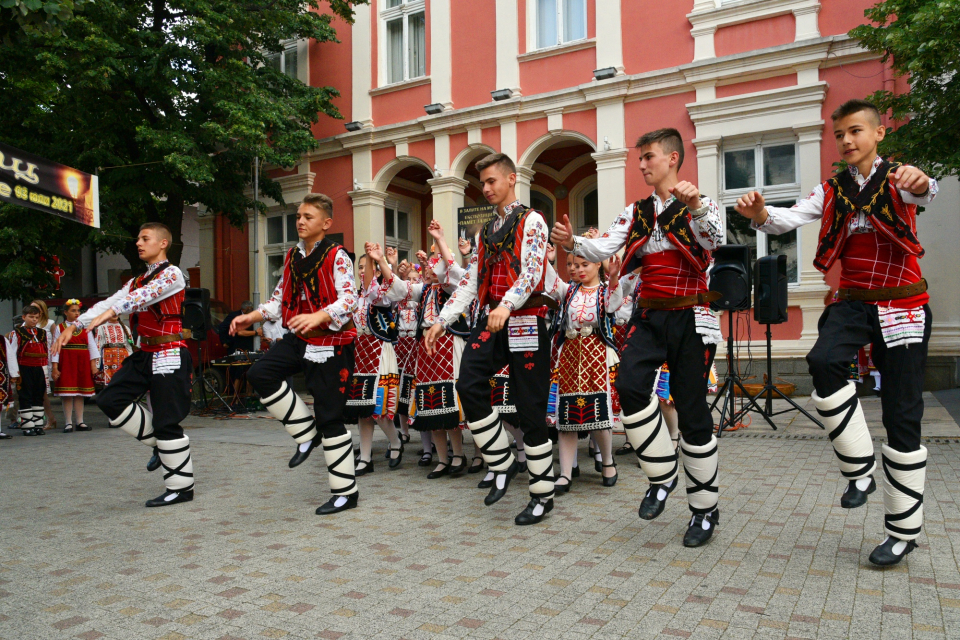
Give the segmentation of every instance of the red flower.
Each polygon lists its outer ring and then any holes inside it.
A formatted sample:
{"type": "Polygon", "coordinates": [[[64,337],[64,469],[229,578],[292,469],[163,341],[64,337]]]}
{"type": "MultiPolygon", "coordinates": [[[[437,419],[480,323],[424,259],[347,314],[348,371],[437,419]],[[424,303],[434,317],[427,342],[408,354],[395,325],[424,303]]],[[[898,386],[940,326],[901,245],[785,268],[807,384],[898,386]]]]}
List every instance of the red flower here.
{"type": "Polygon", "coordinates": [[[481,346],[477,343],[474,343],[470,346],[474,349],[477,349],[481,346]]]}
{"type": "Polygon", "coordinates": [[[489,338],[491,334],[488,331],[484,331],[480,333],[478,337],[482,342],[486,342],[489,338]]]}
{"type": "Polygon", "coordinates": [[[535,366],[535,364],[531,362],[524,365],[524,369],[525,368],[528,370],[532,370],[535,366]]]}
{"type": "Polygon", "coordinates": [[[524,352],[524,357],[527,358],[532,358],[534,354],[532,353],[534,352],[526,351],[528,352],[524,352]]]}
{"type": "Polygon", "coordinates": [[[342,394],[346,393],[345,392],[345,387],[339,387],[339,392],[342,394]]]}
{"type": "Polygon", "coordinates": [[[348,370],[344,368],[340,370],[339,375],[341,383],[342,382],[346,382],[349,377],[350,374],[348,370]]]}

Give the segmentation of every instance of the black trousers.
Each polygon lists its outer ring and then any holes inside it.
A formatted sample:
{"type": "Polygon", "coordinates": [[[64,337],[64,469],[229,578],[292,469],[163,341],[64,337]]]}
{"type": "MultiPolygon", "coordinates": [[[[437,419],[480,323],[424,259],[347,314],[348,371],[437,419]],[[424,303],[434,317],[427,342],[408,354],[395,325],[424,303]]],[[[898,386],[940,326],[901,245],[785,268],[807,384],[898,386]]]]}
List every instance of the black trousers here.
{"type": "Polygon", "coordinates": [[[43,367],[31,366],[20,366],[20,387],[18,391],[19,407],[21,411],[29,409],[43,409],[43,397],[46,391],[46,379],[43,367]]]}
{"type": "Polygon", "coordinates": [[[282,383],[296,373],[303,372],[307,387],[314,399],[314,410],[318,432],[323,437],[334,437],[348,433],[344,424],[344,411],[346,403],[346,390],[354,365],[354,344],[333,346],[334,355],[321,364],[304,359],[307,342],[292,333],[286,333],[283,338],[274,342],[263,358],[254,363],[247,375],[247,380],[261,397],[268,397],[279,391],[282,383]]]}
{"type": "Polygon", "coordinates": [[[543,318],[537,318],[538,344],[536,350],[512,352],[509,348],[507,328],[514,317],[510,318],[502,330],[493,334],[486,330],[487,317],[483,315],[470,335],[463,353],[456,389],[467,421],[475,422],[487,417],[494,411],[492,406],[490,379],[507,364],[510,368],[510,389],[517,408],[519,427],[524,435],[524,444],[531,446],[541,445],[549,441],[546,423],[546,416],[549,397],[551,341],[543,318]]]}
{"type": "Polygon", "coordinates": [[[923,306],[926,315],[923,339],[921,343],[888,348],[884,341],[879,323],[877,306],[858,301],[841,301],[830,305],[825,309],[818,323],[819,336],[807,359],[814,386],[819,397],[825,398],[841,390],[849,381],[849,365],[861,347],[872,343],[871,356],[881,376],[882,421],[887,433],[889,446],[901,452],[919,451],[923,410],[922,388],[933,318],[928,305],[923,306]]]}
{"type": "Polygon", "coordinates": [[[706,397],[709,380],[709,373],[716,351],[716,345],[706,345],[696,330],[694,309],[660,310],[637,308],[629,322],[616,385],[624,415],[632,415],[646,408],[650,404],[658,369],[666,362],[670,373],[670,390],[678,416],[679,429],[685,441],[693,446],[703,446],[710,442],[714,424],[706,397]]]}
{"type": "Polygon", "coordinates": [[[154,436],[159,440],[171,440],[183,437],[183,430],[179,423],[190,414],[190,382],[193,369],[191,356],[187,348],[180,348],[181,363],[178,369],[168,374],[153,374],[152,367],[154,353],[139,350],[127,357],[119,369],[112,377],[109,383],[96,397],[96,404],[111,420],[115,420],[125,409],[142,395],[149,390],[153,419],[154,436]]]}

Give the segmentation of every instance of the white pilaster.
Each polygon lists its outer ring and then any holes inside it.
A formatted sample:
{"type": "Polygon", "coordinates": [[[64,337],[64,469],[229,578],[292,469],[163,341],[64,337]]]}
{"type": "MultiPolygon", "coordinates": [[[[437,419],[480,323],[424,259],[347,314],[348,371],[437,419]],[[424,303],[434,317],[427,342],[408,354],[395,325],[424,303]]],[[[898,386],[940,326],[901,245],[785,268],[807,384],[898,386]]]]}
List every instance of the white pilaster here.
{"type": "Polygon", "coordinates": [[[441,172],[441,175],[448,175],[450,168],[450,144],[449,135],[445,134],[439,134],[435,136],[435,169],[441,172]]]}
{"type": "MultiPolygon", "coordinates": [[[[497,25],[495,37],[497,70],[496,71],[496,90],[511,89],[514,96],[520,96],[519,57],[519,39],[518,10],[517,0],[496,0],[496,21],[497,25]]],[[[532,44],[528,40],[528,49],[532,44]]]]}
{"type": "Polygon", "coordinates": [[[558,132],[563,130],[563,113],[561,109],[546,110],[547,120],[547,126],[549,133],[558,132]]]}
{"type": "Polygon", "coordinates": [[[445,110],[453,109],[452,92],[451,9],[450,4],[452,0],[431,0],[430,7],[431,31],[431,102],[443,105],[445,110]]]}
{"type": "Polygon", "coordinates": [[[806,39],[818,38],[821,37],[819,28],[818,17],[820,10],[820,4],[818,3],[811,6],[800,7],[793,10],[796,31],[795,36],[795,41],[800,41],[806,39]]]}
{"type": "Polygon", "coordinates": [[[361,122],[366,126],[372,126],[372,102],[369,92],[373,87],[372,64],[371,9],[370,4],[357,4],[354,8],[354,23],[352,27],[352,120],[361,122]]]}
{"type": "Polygon", "coordinates": [[[617,68],[617,75],[624,74],[622,38],[622,15],[621,0],[596,0],[596,33],[603,36],[597,38],[596,51],[596,69],[602,69],[612,67],[617,68]]]}
{"type": "Polygon", "coordinates": [[[526,167],[517,167],[517,173],[516,194],[521,203],[529,206],[530,202],[530,186],[536,173],[534,170],[526,167]]]}
{"type": "Polygon", "coordinates": [[[431,179],[426,182],[430,186],[433,199],[433,219],[437,220],[445,231],[448,243],[453,249],[456,244],[454,237],[457,229],[457,209],[464,206],[464,195],[468,182],[464,179],[453,176],[444,176],[437,178],[431,179]]]}
{"type": "Polygon", "coordinates": [[[385,204],[388,194],[374,189],[361,189],[348,192],[353,204],[354,252],[359,256],[364,253],[363,248],[365,242],[376,242],[383,245],[385,237],[385,204]]]}
{"type": "Polygon", "coordinates": [[[517,125],[516,121],[507,121],[500,124],[500,152],[506,154],[515,162],[519,162],[518,150],[517,129],[517,125]]]}
{"type": "Polygon", "coordinates": [[[715,25],[708,25],[703,27],[691,29],[691,36],[694,37],[695,42],[694,61],[716,58],[714,42],[714,38],[717,28],[715,25]]]}
{"type": "Polygon", "coordinates": [[[629,150],[625,148],[621,148],[608,151],[602,151],[592,154],[592,158],[597,162],[598,228],[605,231],[617,216],[623,209],[627,199],[625,182],[626,178],[626,166],[629,150]]]}
{"type": "Polygon", "coordinates": [[[697,184],[699,191],[703,194],[715,200],[719,197],[720,185],[720,172],[719,149],[722,139],[718,136],[702,136],[692,140],[697,152],[697,163],[698,167],[697,184]]]}
{"type": "MultiPolygon", "coordinates": [[[[800,286],[791,290],[789,300],[791,304],[799,304],[803,318],[803,326],[799,344],[804,348],[812,348],[818,336],[818,321],[824,307],[824,297],[829,290],[822,273],[813,266],[819,233],[819,224],[808,224],[798,229],[798,261],[800,269],[800,286]]],[[[824,121],[817,121],[792,127],[798,136],[798,159],[802,197],[811,192],[820,181],[821,145],[824,121]]]]}

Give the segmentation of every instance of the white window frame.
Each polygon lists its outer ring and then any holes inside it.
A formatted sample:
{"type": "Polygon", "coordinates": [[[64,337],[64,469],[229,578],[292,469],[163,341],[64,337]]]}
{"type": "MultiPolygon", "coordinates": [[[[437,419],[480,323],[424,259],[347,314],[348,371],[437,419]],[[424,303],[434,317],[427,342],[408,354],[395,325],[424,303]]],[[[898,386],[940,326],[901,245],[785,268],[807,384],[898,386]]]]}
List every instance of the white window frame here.
{"type": "Polygon", "coordinates": [[[539,4],[538,0],[529,0],[528,5],[528,13],[531,17],[531,28],[529,32],[532,34],[532,46],[528,46],[528,51],[539,51],[557,47],[561,47],[572,43],[585,41],[589,39],[588,18],[589,2],[584,1],[583,6],[583,11],[584,37],[570,40],[564,40],[564,35],[565,17],[563,7],[563,0],[556,0],[557,6],[557,43],[540,45],[539,30],[539,4]]]}
{"type": "MultiPolygon", "coordinates": [[[[378,36],[380,54],[379,58],[378,87],[393,85],[428,77],[426,69],[427,64],[424,65],[424,74],[411,77],[409,66],[409,17],[422,12],[426,17],[426,0],[402,0],[399,6],[383,9],[380,13],[378,36]],[[398,19],[402,19],[403,35],[403,78],[398,81],[390,82],[389,77],[389,48],[387,23],[398,19]]],[[[423,55],[426,62],[427,57],[425,36],[423,55]]]]}
{"type": "MultiPolygon", "coordinates": [[[[570,217],[573,223],[575,233],[580,236],[589,229],[584,220],[585,209],[584,204],[585,197],[590,193],[596,190],[599,196],[597,177],[596,173],[586,177],[570,189],[568,197],[570,208],[570,217]]],[[[599,228],[599,209],[598,211],[598,230],[599,228]]],[[[600,229],[601,233],[605,230],[600,229]]]]}
{"type": "Polygon", "coordinates": [[[299,241],[299,237],[295,233],[292,239],[287,236],[287,216],[290,215],[296,216],[297,211],[294,209],[279,209],[277,210],[268,212],[264,219],[263,234],[264,272],[267,278],[266,283],[269,289],[267,293],[268,296],[272,294],[278,280],[274,280],[269,271],[269,259],[271,256],[284,255],[291,248],[297,245],[299,241]],[[267,231],[268,219],[281,218],[283,231],[283,241],[279,243],[268,243],[267,231]]]}
{"type": "MultiPolygon", "coordinates": [[[[414,216],[418,213],[408,200],[391,197],[385,201],[384,210],[384,216],[388,215],[388,211],[392,210],[394,217],[394,233],[399,232],[399,211],[407,214],[407,232],[408,240],[400,239],[399,234],[395,236],[385,236],[385,247],[395,247],[398,251],[408,251],[408,259],[413,263],[416,259],[414,244],[414,240],[417,227],[414,223],[414,216]]],[[[386,235],[386,219],[383,231],[386,235]]]]}
{"type": "Polygon", "coordinates": [[[265,58],[270,58],[274,56],[279,56],[281,73],[295,79],[300,79],[300,69],[303,63],[301,59],[301,53],[298,41],[291,40],[284,43],[284,48],[279,54],[270,52],[264,54],[265,58]],[[294,75],[291,76],[286,73],[286,55],[291,51],[297,54],[297,61],[294,75]]]}
{"type": "MultiPolygon", "coordinates": [[[[752,137],[724,140],[720,147],[720,205],[724,230],[724,242],[731,242],[728,237],[727,208],[735,206],[737,199],[748,192],[755,190],[762,194],[766,202],[773,203],[798,202],[803,196],[800,183],[800,151],[796,135],[775,132],[752,137]],[[763,186],[763,149],[768,147],[794,145],[794,182],[770,186],[763,186]],[[726,152],[754,149],[755,177],[757,185],[744,188],[726,189],[726,152]]],[[[797,228],[797,278],[788,282],[789,286],[799,286],[803,262],[801,231],[797,228]]],[[[767,234],[753,231],[757,238],[757,258],[769,255],[769,240],[767,234]]]]}

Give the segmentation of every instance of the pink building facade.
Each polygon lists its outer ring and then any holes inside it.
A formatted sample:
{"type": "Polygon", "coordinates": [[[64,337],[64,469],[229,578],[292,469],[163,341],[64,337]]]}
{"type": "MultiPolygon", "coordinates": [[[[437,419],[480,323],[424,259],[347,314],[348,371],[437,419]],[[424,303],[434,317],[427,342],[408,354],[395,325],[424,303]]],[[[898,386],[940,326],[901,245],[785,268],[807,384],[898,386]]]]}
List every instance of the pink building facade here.
{"type": "MultiPolygon", "coordinates": [[[[323,192],[335,199],[335,232],[348,248],[362,254],[363,241],[379,241],[410,254],[427,245],[425,226],[435,217],[452,235],[459,207],[484,204],[473,162],[489,152],[505,152],[517,161],[519,198],[554,218],[568,214],[576,228],[605,227],[625,205],[649,194],[638,168],[637,137],[648,130],[675,126],[684,136],[686,157],[680,174],[728,210],[747,189],[761,188],[769,202],[791,203],[807,195],[837,161],[828,115],[842,102],[884,88],[901,92],[907,87],[875,56],[845,34],[863,19],[871,0],[481,0],[375,0],[357,7],[353,26],[335,20],[339,43],[293,42],[279,62],[306,83],[338,87],[342,95],[335,101],[345,120],[323,119],[314,128],[320,146],[296,167],[275,170],[287,203],[296,203],[308,192],[323,192]]],[[[735,214],[727,215],[727,242],[754,245],[757,255],[784,253],[789,257],[790,322],[774,327],[775,351],[785,378],[805,371],[801,360],[817,337],[817,321],[837,274],[822,275],[811,264],[818,231],[813,225],[776,238],[757,237],[735,214]]],[[[922,265],[934,293],[935,328],[930,355],[943,357],[943,373],[956,385],[956,357],[960,352],[960,294],[950,288],[960,263],[953,248],[960,240],[957,183],[948,182],[938,202],[921,217],[921,238],[929,252],[922,265]]],[[[284,249],[297,241],[287,218],[297,206],[272,203],[270,214],[257,220],[258,247],[250,229],[250,290],[267,297],[276,281],[284,249]]],[[[204,286],[213,286],[223,268],[216,249],[200,261],[204,286]]],[[[753,324],[749,337],[760,348],[763,328],[753,324]]],[[[208,228],[215,248],[213,220],[201,218],[201,236],[208,228]]]]}

